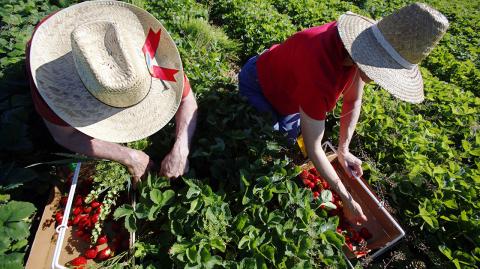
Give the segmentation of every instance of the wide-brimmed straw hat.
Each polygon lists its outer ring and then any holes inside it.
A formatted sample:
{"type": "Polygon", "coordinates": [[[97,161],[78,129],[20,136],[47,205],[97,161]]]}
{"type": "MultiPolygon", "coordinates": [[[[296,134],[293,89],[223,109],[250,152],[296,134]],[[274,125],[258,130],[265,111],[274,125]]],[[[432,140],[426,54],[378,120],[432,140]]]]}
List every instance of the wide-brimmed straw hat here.
{"type": "Polygon", "coordinates": [[[166,30],[159,21],[146,11],[126,3],[114,1],[91,1],[74,5],[56,13],[38,27],[32,39],[30,54],[30,64],[33,80],[41,96],[52,110],[62,119],[73,127],[92,137],[113,142],[129,142],[144,138],[156,132],[169,122],[176,112],[181,101],[184,79],[182,64],[177,48],[166,30]]]}
{"type": "Polygon", "coordinates": [[[422,77],[418,67],[419,62],[428,55],[445,33],[449,25],[448,21],[443,14],[425,4],[415,3],[398,10],[377,22],[368,18],[349,12],[339,17],[338,24],[338,31],[341,39],[346,49],[359,68],[371,79],[399,99],[413,103],[418,103],[424,100],[423,85],[422,77]]]}

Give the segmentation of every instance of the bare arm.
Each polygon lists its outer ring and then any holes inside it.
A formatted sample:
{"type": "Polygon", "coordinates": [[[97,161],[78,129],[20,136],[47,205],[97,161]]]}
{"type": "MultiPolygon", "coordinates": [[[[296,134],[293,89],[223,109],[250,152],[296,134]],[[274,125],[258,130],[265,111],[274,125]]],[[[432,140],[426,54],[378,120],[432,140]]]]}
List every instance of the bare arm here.
{"type": "Polygon", "coordinates": [[[361,166],[362,162],[349,152],[349,145],[355,129],[360,114],[361,108],[363,89],[365,84],[361,78],[360,72],[356,72],[352,82],[344,92],[342,110],[340,122],[340,133],[338,151],[338,155],[340,162],[348,174],[351,174],[350,169],[352,169],[360,177],[363,173],[361,166]]]}
{"type": "Polygon", "coordinates": [[[189,168],[188,161],[188,157],[190,150],[193,135],[196,128],[198,106],[194,95],[191,90],[188,95],[183,99],[175,116],[176,128],[176,139],[171,151],[162,161],[161,166],[160,174],[167,177],[172,178],[180,176],[187,172],[189,168]]]}
{"type": "Polygon", "coordinates": [[[44,120],[51,134],[57,143],[70,150],[91,157],[116,161],[125,165],[133,177],[135,182],[138,182],[147,170],[150,160],[148,155],[141,151],[136,150],[114,143],[105,141],[91,137],[77,130],[70,126],[60,126],[44,120]]]}
{"type": "Polygon", "coordinates": [[[332,189],[339,194],[344,204],[344,213],[348,220],[355,224],[365,221],[367,220],[359,204],[354,200],[341,181],[336,172],[328,160],[325,153],[322,148],[321,145],[325,127],[325,122],[322,120],[316,120],[309,117],[300,107],[301,125],[302,133],[309,158],[313,163],[324,179],[327,180],[332,189]]]}

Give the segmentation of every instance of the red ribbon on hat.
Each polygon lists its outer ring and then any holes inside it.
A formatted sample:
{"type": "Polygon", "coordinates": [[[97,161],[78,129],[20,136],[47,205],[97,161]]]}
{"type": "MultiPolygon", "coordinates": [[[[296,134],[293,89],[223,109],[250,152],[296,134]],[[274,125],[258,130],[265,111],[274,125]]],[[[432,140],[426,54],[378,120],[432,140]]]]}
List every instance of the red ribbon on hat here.
{"type": "Polygon", "coordinates": [[[162,67],[153,64],[151,60],[154,58],[159,44],[161,33],[161,28],[156,33],[151,29],[149,29],[149,32],[142,48],[142,50],[146,56],[147,64],[149,68],[151,75],[156,78],[163,80],[176,82],[174,76],[179,70],[162,67]]]}

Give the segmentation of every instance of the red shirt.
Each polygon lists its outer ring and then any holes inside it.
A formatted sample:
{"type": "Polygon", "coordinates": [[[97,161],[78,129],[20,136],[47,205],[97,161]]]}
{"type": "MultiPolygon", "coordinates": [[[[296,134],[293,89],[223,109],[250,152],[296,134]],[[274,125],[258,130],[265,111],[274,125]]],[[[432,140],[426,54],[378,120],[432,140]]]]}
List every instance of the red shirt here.
{"type": "MultiPolygon", "coordinates": [[[[27,75],[29,80],[33,103],[37,112],[41,117],[50,122],[57,125],[64,126],[69,126],[69,124],[64,121],[54,113],[41,96],[38,91],[31,75],[30,68],[29,57],[30,51],[31,39],[27,42],[26,49],[26,61],[27,75]]],[[[189,93],[191,89],[188,78],[187,79],[186,74],[184,74],[184,87],[182,95],[182,99],[186,97],[189,93]]],[[[56,13],[56,11],[41,20],[37,25],[34,30],[32,36],[32,38],[37,28],[50,17],[56,13]]]]}
{"type": "Polygon", "coordinates": [[[348,54],[338,34],[336,21],[319,26],[310,28],[296,33],[281,44],[273,46],[259,57],[257,64],[258,79],[265,97],[280,114],[287,115],[299,112],[299,106],[310,117],[317,120],[324,120],[327,112],[333,110],[338,99],[346,86],[354,76],[356,67],[342,65],[348,54]]]}

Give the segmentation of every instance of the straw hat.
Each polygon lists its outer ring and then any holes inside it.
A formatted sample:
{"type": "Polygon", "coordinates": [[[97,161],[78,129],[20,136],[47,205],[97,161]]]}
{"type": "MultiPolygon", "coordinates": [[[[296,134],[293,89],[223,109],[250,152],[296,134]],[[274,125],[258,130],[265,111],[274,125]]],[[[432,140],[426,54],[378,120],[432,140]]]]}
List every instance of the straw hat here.
{"type": "Polygon", "coordinates": [[[180,104],[183,87],[183,69],[178,51],[172,39],[160,22],[147,12],[130,4],[114,1],[91,1],[74,5],[56,13],[38,27],[32,39],[30,54],[30,66],[33,79],[40,94],[51,109],[61,118],[73,127],[90,136],[112,142],[129,142],[144,138],[160,130],[175,114],[180,104]]]}
{"type": "Polygon", "coordinates": [[[377,22],[368,18],[349,12],[341,16],[338,21],[338,31],[341,39],[346,49],[359,68],[369,77],[396,97],[407,102],[416,103],[422,102],[424,98],[422,77],[418,67],[419,62],[429,54],[439,41],[446,31],[449,25],[448,21],[444,15],[425,4],[414,3],[399,10],[377,22]]]}

